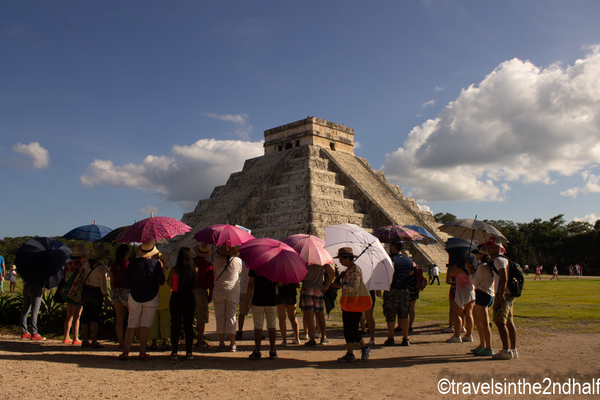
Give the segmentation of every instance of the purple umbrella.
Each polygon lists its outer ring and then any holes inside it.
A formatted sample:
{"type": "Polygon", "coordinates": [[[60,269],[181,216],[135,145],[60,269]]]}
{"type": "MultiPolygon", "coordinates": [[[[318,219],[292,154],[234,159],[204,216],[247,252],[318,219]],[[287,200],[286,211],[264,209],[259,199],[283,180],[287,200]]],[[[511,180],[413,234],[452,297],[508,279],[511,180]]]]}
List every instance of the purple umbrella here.
{"type": "Polygon", "coordinates": [[[373,236],[377,237],[382,243],[389,243],[409,241],[417,241],[422,239],[423,235],[409,228],[401,226],[385,226],[380,228],[373,232],[373,236]]]}
{"type": "Polygon", "coordinates": [[[241,245],[238,251],[241,259],[245,262],[249,269],[253,270],[259,275],[265,277],[274,282],[281,282],[284,284],[300,282],[306,277],[307,271],[306,263],[294,249],[282,242],[273,239],[265,238],[251,240],[241,245]]]}
{"type": "Polygon", "coordinates": [[[201,230],[194,235],[194,239],[198,242],[220,246],[225,244],[228,246],[238,246],[255,238],[245,230],[239,227],[231,225],[220,224],[216,225],[210,226],[201,230]]]}
{"type": "Polygon", "coordinates": [[[161,239],[169,239],[190,231],[191,227],[184,223],[174,218],[168,217],[157,217],[151,216],[151,217],[137,222],[128,228],[117,240],[118,242],[127,243],[136,242],[141,243],[147,241],[157,241],[161,239]]]}

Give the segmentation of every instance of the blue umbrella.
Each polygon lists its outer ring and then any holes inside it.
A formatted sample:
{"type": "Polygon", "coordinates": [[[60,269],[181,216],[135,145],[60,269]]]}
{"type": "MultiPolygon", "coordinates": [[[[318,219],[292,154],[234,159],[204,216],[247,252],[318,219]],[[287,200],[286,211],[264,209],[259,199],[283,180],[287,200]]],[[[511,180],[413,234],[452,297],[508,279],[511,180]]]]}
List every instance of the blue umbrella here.
{"type": "Polygon", "coordinates": [[[413,230],[421,234],[421,235],[425,237],[421,240],[417,240],[416,242],[422,244],[427,244],[425,245],[433,244],[437,243],[437,239],[428,231],[426,229],[419,226],[413,225],[402,225],[405,227],[413,230]]]}
{"type": "Polygon", "coordinates": [[[26,242],[17,250],[15,258],[15,264],[17,268],[17,272],[23,279],[26,282],[34,284],[45,282],[51,277],[57,274],[66,263],[66,262],[72,251],[67,246],[58,240],[45,237],[37,237],[26,242]]]}
{"type": "Polygon", "coordinates": [[[112,229],[101,225],[97,225],[94,220],[94,224],[81,226],[73,229],[63,236],[65,239],[76,240],[82,240],[90,242],[94,242],[99,240],[112,231],[112,229]]]}

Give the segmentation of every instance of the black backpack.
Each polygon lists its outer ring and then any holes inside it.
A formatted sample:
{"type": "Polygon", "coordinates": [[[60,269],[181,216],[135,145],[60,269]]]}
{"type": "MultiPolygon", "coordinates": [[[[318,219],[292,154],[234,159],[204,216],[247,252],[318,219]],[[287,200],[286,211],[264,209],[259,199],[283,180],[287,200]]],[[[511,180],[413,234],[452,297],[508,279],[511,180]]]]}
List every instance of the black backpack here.
{"type": "MultiPolygon", "coordinates": [[[[508,260],[508,264],[507,268],[508,276],[507,286],[511,293],[515,297],[519,297],[521,296],[524,284],[524,274],[522,268],[518,264],[514,262],[504,255],[499,255],[496,257],[502,257],[508,260]]],[[[493,271],[497,274],[498,272],[494,265],[492,261],[491,267],[493,271]]]]}

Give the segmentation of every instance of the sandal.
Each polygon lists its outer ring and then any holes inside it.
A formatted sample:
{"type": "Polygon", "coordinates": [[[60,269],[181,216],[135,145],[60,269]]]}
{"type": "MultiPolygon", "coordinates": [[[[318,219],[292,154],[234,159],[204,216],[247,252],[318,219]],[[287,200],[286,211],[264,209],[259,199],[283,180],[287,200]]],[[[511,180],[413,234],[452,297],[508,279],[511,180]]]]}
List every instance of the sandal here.
{"type": "Polygon", "coordinates": [[[139,360],[145,360],[151,357],[146,353],[140,353],[138,357],[139,360]]]}
{"type": "Polygon", "coordinates": [[[124,352],[118,356],[119,360],[120,360],[124,361],[128,359],[128,354],[129,354],[128,352],[124,352]]]}
{"type": "Polygon", "coordinates": [[[82,345],[82,342],[78,340],[75,340],[71,343],[74,345],[82,345]]]}
{"type": "Polygon", "coordinates": [[[73,343],[73,340],[68,338],[65,338],[63,341],[64,344],[69,344],[73,343]]]}

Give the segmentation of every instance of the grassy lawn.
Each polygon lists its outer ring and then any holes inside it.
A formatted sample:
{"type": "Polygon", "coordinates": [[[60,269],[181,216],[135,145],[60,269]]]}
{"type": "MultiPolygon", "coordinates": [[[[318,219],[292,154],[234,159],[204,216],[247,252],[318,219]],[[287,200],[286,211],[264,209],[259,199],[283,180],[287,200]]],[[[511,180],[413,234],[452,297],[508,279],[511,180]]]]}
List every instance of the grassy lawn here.
{"type": "MultiPolygon", "coordinates": [[[[533,281],[533,275],[529,275],[526,279],[522,296],[516,300],[515,311],[515,319],[518,327],[531,328],[552,328],[577,332],[594,333],[600,331],[600,277],[580,279],[572,278],[563,278],[559,281],[550,281],[550,276],[544,275],[542,281],[533,281]]],[[[443,326],[447,323],[448,315],[448,294],[449,286],[445,283],[445,274],[440,275],[441,285],[428,286],[424,291],[420,292],[420,297],[416,304],[416,324],[431,323],[443,326]]],[[[341,311],[338,303],[327,320],[328,326],[341,326],[341,311]]],[[[382,328],[386,325],[382,310],[382,298],[376,298],[375,319],[377,324],[382,328]]],[[[0,326],[15,325],[18,321],[1,321],[0,326]]],[[[18,278],[17,285],[17,291],[22,293],[22,282],[18,278]]],[[[298,317],[300,321],[302,314],[298,306],[298,317]]],[[[5,281],[5,292],[9,284],[5,281]]]]}
{"type": "MultiPolygon", "coordinates": [[[[528,275],[526,279],[522,296],[515,301],[515,321],[517,326],[533,328],[540,327],[549,327],[580,332],[594,333],[600,331],[600,278],[587,278],[583,279],[569,278],[563,278],[558,281],[550,281],[550,276],[544,275],[542,281],[533,281],[533,275],[528,275]]],[[[441,285],[428,286],[424,291],[420,292],[420,297],[416,304],[416,323],[430,322],[445,325],[448,320],[448,295],[449,285],[445,284],[445,274],[440,274],[441,285]]],[[[376,324],[385,324],[382,309],[382,300],[377,297],[375,309],[376,324]]],[[[328,324],[341,324],[341,310],[337,307],[332,312],[328,324]]]]}

